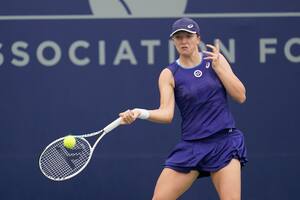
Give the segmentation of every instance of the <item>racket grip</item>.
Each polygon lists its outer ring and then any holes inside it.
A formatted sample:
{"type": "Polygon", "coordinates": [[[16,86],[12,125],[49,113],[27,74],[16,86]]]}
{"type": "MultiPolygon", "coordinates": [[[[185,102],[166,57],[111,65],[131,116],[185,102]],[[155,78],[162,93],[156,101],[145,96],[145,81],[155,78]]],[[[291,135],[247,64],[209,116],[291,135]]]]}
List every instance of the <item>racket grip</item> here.
{"type": "Polygon", "coordinates": [[[116,119],[116,120],[112,122],[103,129],[105,133],[107,133],[111,131],[117,127],[121,124],[121,118],[120,118],[116,119]]]}

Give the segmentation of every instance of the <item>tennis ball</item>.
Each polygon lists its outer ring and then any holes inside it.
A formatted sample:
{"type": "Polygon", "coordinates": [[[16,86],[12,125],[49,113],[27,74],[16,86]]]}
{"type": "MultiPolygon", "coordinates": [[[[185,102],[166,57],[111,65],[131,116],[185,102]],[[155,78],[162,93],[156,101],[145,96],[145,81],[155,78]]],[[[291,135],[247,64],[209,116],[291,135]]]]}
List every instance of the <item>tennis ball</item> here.
{"type": "Polygon", "coordinates": [[[69,149],[73,149],[74,148],[76,144],[76,140],[74,136],[70,135],[69,135],[65,137],[63,141],[64,148],[65,147],[69,149]]]}

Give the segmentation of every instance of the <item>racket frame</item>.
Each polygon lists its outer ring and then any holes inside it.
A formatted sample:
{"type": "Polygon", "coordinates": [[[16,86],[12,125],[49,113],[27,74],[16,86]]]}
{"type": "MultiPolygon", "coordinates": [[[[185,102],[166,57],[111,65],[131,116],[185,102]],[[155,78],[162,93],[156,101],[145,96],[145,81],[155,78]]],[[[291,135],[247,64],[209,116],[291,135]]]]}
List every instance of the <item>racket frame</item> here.
{"type": "Polygon", "coordinates": [[[39,167],[42,173],[48,178],[54,181],[63,181],[71,178],[75,176],[81,172],[87,166],[90,161],[93,154],[94,150],[101,139],[108,133],[119,126],[121,123],[121,118],[118,118],[112,122],[104,128],[102,130],[86,134],[78,135],[72,135],[73,137],[78,138],[85,141],[88,145],[90,149],[90,153],[87,161],[86,162],[79,170],[72,174],[66,177],[60,178],[54,178],[46,174],[42,168],[42,158],[43,154],[47,151],[47,149],[55,143],[64,139],[65,137],[66,136],[57,139],[52,142],[44,149],[39,158],[39,167]],[[100,135],[92,146],[91,145],[85,138],[96,136],[96,135],[100,135]]]}

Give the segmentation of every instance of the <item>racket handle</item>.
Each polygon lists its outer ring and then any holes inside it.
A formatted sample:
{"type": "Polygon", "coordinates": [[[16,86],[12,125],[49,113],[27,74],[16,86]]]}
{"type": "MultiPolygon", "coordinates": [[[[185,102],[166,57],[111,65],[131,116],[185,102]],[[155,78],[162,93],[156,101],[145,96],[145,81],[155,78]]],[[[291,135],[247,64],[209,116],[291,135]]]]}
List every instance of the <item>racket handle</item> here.
{"type": "Polygon", "coordinates": [[[107,133],[111,131],[117,127],[121,124],[121,118],[120,118],[116,119],[116,120],[112,122],[103,129],[105,133],[107,133]]]}

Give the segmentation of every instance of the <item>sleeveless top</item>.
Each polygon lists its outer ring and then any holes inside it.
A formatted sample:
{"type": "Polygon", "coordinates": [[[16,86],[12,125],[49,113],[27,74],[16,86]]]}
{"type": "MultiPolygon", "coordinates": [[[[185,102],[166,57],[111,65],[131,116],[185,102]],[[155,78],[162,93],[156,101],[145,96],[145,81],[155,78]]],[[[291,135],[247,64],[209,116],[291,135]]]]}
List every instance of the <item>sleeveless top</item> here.
{"type": "MultiPolygon", "coordinates": [[[[170,64],[167,68],[172,72],[175,83],[174,94],[176,103],[180,111],[182,119],[181,125],[182,137],[183,140],[193,140],[205,138],[221,130],[229,128],[235,128],[235,122],[229,108],[227,100],[227,94],[223,85],[215,72],[212,68],[212,64],[210,60],[204,60],[203,58],[200,64],[191,68],[185,68],[179,65],[178,60],[170,64]]],[[[202,57],[206,57],[204,53],[202,57]]]]}

